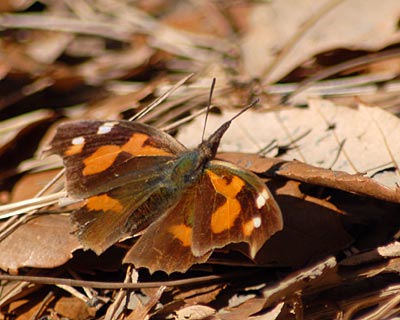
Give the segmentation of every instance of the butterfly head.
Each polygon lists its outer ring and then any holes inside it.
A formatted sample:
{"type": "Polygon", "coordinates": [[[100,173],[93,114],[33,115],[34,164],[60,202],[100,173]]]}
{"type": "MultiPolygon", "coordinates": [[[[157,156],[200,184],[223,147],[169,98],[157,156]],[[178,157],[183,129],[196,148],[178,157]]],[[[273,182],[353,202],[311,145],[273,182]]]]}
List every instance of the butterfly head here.
{"type": "Polygon", "coordinates": [[[220,142],[224,134],[227,130],[229,127],[231,123],[231,121],[227,121],[229,122],[226,122],[217,130],[206,140],[202,141],[202,142],[198,147],[208,160],[215,158],[216,153],[217,153],[220,142]]]}
{"type": "Polygon", "coordinates": [[[207,158],[209,160],[213,159],[216,156],[220,142],[224,134],[228,129],[231,125],[232,121],[251,108],[257,104],[259,100],[257,99],[245,107],[238,113],[233,117],[218,128],[207,140],[203,140],[198,147],[198,148],[207,158]]]}

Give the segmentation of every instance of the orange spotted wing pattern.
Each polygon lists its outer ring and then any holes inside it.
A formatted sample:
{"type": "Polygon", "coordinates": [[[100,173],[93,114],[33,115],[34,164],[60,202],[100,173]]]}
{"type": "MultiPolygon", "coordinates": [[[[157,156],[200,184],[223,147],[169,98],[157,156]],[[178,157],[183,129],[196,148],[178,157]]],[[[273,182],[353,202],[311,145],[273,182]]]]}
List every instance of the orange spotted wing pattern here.
{"type": "Polygon", "coordinates": [[[147,125],[125,121],[94,121],[79,121],[63,123],[58,128],[56,134],[51,143],[48,153],[56,153],[62,157],[66,168],[66,185],[69,196],[76,198],[83,198],[123,186],[127,183],[146,178],[151,171],[187,149],[168,134],[147,125]]]}
{"type": "Polygon", "coordinates": [[[124,262],[132,263],[137,267],[146,267],[151,271],[162,270],[168,273],[187,270],[191,265],[206,261],[214,249],[236,242],[244,242],[249,245],[251,257],[255,255],[268,238],[281,229],[283,224],[280,210],[266,186],[257,176],[230,163],[214,160],[220,140],[232,121],[226,122],[212,135],[193,150],[188,150],[168,134],[147,125],[123,121],[80,121],[61,124],[50,146],[50,152],[58,154],[63,158],[66,169],[67,190],[70,197],[84,200],[84,205],[73,214],[73,220],[76,225],[79,239],[85,249],[90,249],[100,254],[120,239],[145,229],[144,233],[126,255],[124,262]]]}
{"type": "MultiPolygon", "coordinates": [[[[158,169],[162,167],[167,176],[172,168],[171,160],[186,149],[170,136],[163,132],[146,125],[127,121],[77,121],[65,123],[59,126],[51,144],[49,152],[59,154],[63,158],[66,170],[66,185],[69,197],[76,199],[84,199],[84,205],[71,216],[78,228],[77,233],[80,241],[85,249],[90,249],[100,254],[123,237],[133,234],[147,227],[158,215],[157,211],[150,210],[149,198],[155,199],[160,196],[158,193],[164,179],[164,175],[156,174],[158,169]],[[148,212],[143,208],[148,207],[148,212]]],[[[169,205],[166,200],[165,206],[169,205]]]]}

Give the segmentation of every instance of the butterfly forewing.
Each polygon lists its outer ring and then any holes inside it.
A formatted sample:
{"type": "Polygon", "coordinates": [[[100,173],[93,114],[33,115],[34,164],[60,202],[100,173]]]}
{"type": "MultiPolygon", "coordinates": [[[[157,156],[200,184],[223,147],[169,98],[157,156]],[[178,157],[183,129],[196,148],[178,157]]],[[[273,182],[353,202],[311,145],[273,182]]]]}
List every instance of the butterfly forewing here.
{"type": "Polygon", "coordinates": [[[121,187],[115,188],[105,193],[96,194],[86,199],[83,206],[72,214],[72,219],[78,227],[77,232],[79,240],[85,249],[91,249],[99,254],[125,236],[132,235],[142,230],[159,217],[161,213],[177,201],[179,195],[174,188],[168,187],[168,177],[174,165],[173,161],[163,165],[163,174],[157,174],[147,175],[146,179],[134,180],[121,187]]]}
{"type": "Polygon", "coordinates": [[[147,225],[136,209],[146,201],[150,197],[154,190],[151,188],[143,188],[132,197],[132,194],[127,194],[126,189],[127,186],[117,188],[107,193],[100,194],[87,198],[84,205],[73,213],[72,220],[78,227],[76,231],[78,238],[84,249],[90,249],[100,254],[123,237],[130,235],[131,229],[138,231],[146,227],[147,225]],[[129,225],[129,221],[132,221],[132,216],[134,216],[137,224],[133,227],[129,225]]]}
{"type": "Polygon", "coordinates": [[[59,154],[63,159],[66,169],[67,190],[70,196],[80,198],[87,197],[113,189],[135,180],[145,177],[156,168],[185,150],[185,147],[166,133],[143,124],[126,121],[78,121],[61,124],[58,128],[56,134],[51,143],[49,153],[59,154]]]}
{"type": "MultiPolygon", "coordinates": [[[[84,248],[93,250],[99,254],[125,236],[133,234],[145,228],[160,215],[156,212],[144,212],[149,200],[160,194],[160,189],[169,178],[174,162],[168,161],[177,157],[185,148],[174,139],[165,133],[143,124],[126,121],[76,121],[63,124],[58,127],[56,134],[51,143],[49,152],[55,153],[62,156],[66,169],[66,185],[69,196],[85,200],[83,206],[72,214],[72,219],[77,226],[77,235],[84,248]],[[162,172],[155,169],[162,168],[162,172]]],[[[157,205],[163,209],[163,202],[167,207],[170,197],[159,197],[157,205]]]]}
{"type": "Polygon", "coordinates": [[[269,238],[283,227],[281,212],[270,192],[261,179],[254,174],[229,163],[215,160],[208,163],[204,171],[201,182],[196,190],[196,198],[194,203],[196,214],[194,215],[192,249],[193,255],[200,256],[211,250],[225,246],[230,243],[241,242],[248,242],[252,258],[269,238]]]}

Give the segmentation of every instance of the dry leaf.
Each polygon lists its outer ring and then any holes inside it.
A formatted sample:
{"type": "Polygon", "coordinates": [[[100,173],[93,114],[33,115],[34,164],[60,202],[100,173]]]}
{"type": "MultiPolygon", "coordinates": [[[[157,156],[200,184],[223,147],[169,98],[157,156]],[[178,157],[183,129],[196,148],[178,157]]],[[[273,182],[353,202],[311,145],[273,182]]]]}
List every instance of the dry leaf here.
{"type": "Polygon", "coordinates": [[[212,308],[207,306],[201,305],[193,305],[191,306],[185,307],[177,311],[176,310],[176,315],[173,319],[180,320],[199,320],[204,319],[211,316],[215,313],[215,309],[212,308]]]}
{"type": "Polygon", "coordinates": [[[59,172],[58,168],[57,170],[45,171],[27,174],[22,177],[15,185],[12,191],[11,198],[11,202],[17,202],[23,200],[34,198],[59,172]]]}
{"type": "Polygon", "coordinates": [[[397,0],[387,0],[383,2],[378,0],[367,0],[335,1],[336,6],[332,6],[332,1],[328,0],[322,1],[292,0],[267,1],[254,7],[251,14],[249,32],[245,35],[241,44],[245,68],[247,73],[266,82],[273,82],[282,78],[297,66],[318,53],[339,48],[349,48],[355,50],[377,50],[399,40],[397,23],[400,4],[397,0]],[[275,57],[295,35],[314,16],[320,17],[309,29],[305,30],[299,39],[280,63],[274,69],[267,79],[262,75],[270,65],[275,62],[275,57]],[[320,16],[324,7],[329,5],[331,9],[324,15],[320,16]]]}
{"type": "Polygon", "coordinates": [[[256,154],[232,153],[219,153],[218,158],[234,163],[242,167],[262,175],[273,177],[278,176],[324,187],[332,188],[360,195],[396,203],[400,203],[400,188],[393,189],[385,186],[372,179],[360,174],[349,174],[345,172],[332,170],[316,167],[297,161],[284,161],[278,158],[267,158],[256,154]]]}
{"type": "Polygon", "coordinates": [[[272,309],[261,315],[257,315],[255,316],[249,317],[249,320],[273,320],[278,319],[278,318],[282,311],[283,306],[284,308],[284,303],[282,302],[283,303],[279,303],[274,307],[272,309]]]}
{"type": "Polygon", "coordinates": [[[51,293],[47,296],[42,292],[36,292],[34,297],[30,299],[21,299],[10,303],[7,307],[7,313],[4,314],[0,313],[0,319],[7,319],[7,317],[15,317],[16,320],[26,320],[31,319],[40,315],[44,308],[43,308],[45,304],[53,301],[55,297],[51,293]]]}
{"type": "Polygon", "coordinates": [[[284,229],[276,234],[268,241],[265,244],[256,256],[256,261],[260,264],[298,267],[305,264],[309,260],[335,253],[349,245],[353,240],[351,236],[344,227],[342,220],[342,213],[338,208],[326,201],[310,196],[306,196],[301,190],[299,182],[289,181],[283,186],[276,190],[276,199],[282,211],[284,223],[284,229]]]}
{"type": "Polygon", "coordinates": [[[223,320],[237,320],[246,319],[250,316],[262,310],[265,304],[266,300],[264,297],[258,297],[253,293],[248,295],[243,294],[246,300],[242,301],[235,306],[230,306],[226,308],[222,309],[218,312],[219,317],[223,320]]]}
{"type": "Polygon", "coordinates": [[[90,306],[79,299],[75,297],[61,297],[55,304],[54,309],[57,313],[59,315],[66,318],[71,319],[82,320],[91,319],[95,316],[96,312],[96,308],[90,306]]]}
{"type": "MultiPolygon", "coordinates": [[[[370,177],[375,175],[382,170],[399,167],[400,157],[400,142],[396,134],[400,128],[400,120],[392,114],[377,107],[368,107],[360,105],[358,109],[354,109],[338,105],[326,100],[314,99],[309,101],[309,109],[295,109],[291,108],[275,112],[253,112],[249,111],[234,121],[221,142],[220,151],[255,153],[269,145],[285,146],[289,147],[279,156],[287,161],[295,159],[314,166],[353,173],[364,173],[370,177]]],[[[204,124],[203,118],[199,117],[196,121],[186,126],[179,132],[178,140],[188,146],[195,146],[198,142],[193,137],[199,136],[204,124]]],[[[210,115],[206,130],[206,137],[213,131],[215,127],[234,116],[237,112],[227,111],[222,116],[210,115]]],[[[389,187],[393,187],[396,183],[400,183],[400,176],[394,171],[391,176],[389,187]]],[[[273,147],[267,156],[275,156],[279,150],[273,147]]]]}
{"type": "Polygon", "coordinates": [[[4,270],[9,270],[15,272],[20,268],[24,267],[47,268],[53,268],[61,265],[68,261],[72,256],[72,252],[80,247],[78,240],[72,233],[73,229],[68,216],[58,215],[47,215],[36,217],[19,227],[7,237],[0,242],[0,268],[4,270]]]}

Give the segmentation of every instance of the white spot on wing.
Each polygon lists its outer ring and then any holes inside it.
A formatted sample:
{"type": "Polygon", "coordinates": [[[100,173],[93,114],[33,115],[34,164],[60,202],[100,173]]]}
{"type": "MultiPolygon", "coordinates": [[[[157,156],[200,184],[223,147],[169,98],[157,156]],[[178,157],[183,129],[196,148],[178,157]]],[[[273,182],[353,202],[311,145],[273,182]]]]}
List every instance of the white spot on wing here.
{"type": "Polygon", "coordinates": [[[98,128],[97,134],[105,134],[110,132],[112,128],[116,125],[116,122],[107,122],[103,124],[98,128]]]}
{"type": "Polygon", "coordinates": [[[260,193],[259,194],[256,200],[256,205],[258,209],[262,208],[265,204],[268,199],[269,199],[269,195],[267,191],[268,190],[262,189],[264,190],[260,193]]]}
{"type": "Polygon", "coordinates": [[[84,143],[85,141],[84,137],[80,136],[81,137],[76,137],[71,141],[72,145],[80,145],[84,143]]]}
{"type": "Polygon", "coordinates": [[[255,228],[259,228],[261,226],[262,220],[261,222],[261,217],[257,216],[253,218],[253,224],[255,228]]]}

